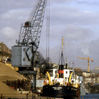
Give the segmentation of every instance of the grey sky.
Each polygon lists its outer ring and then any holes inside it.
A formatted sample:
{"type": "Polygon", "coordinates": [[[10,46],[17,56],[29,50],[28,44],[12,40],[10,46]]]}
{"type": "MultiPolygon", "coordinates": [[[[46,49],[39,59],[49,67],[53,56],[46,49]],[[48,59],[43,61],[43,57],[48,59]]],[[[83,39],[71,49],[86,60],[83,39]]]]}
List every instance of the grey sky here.
{"type": "MultiPolygon", "coordinates": [[[[99,61],[98,63],[99,55],[99,43],[98,45],[99,39],[99,0],[50,0],[50,14],[51,20],[50,40],[50,56],[53,62],[57,62],[58,64],[60,50],[61,42],[61,37],[64,36],[64,47],[65,59],[67,58],[70,64],[72,60],[76,67],[76,65],[81,67],[85,69],[86,67],[87,69],[87,61],[85,60],[81,60],[77,58],[78,56],[85,57],[89,56],[93,58],[94,58],[94,63],[91,64],[91,68],[98,67],[99,67],[99,61]]],[[[0,42],[4,42],[5,43],[10,47],[15,44],[15,42],[18,38],[21,24],[25,22],[29,17],[34,7],[35,3],[36,0],[0,0],[0,25],[0,42]]],[[[46,32],[43,27],[43,31],[41,35],[41,39],[39,49],[41,53],[45,56],[44,51],[45,53],[45,47],[46,43],[45,38],[46,32]]]]}

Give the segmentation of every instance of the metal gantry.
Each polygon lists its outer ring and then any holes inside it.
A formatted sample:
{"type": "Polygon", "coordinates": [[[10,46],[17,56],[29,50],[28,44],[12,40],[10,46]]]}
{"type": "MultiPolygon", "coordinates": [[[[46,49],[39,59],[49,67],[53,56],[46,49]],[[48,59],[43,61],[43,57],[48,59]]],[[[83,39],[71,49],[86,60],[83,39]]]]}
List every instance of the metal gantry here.
{"type": "Polygon", "coordinates": [[[40,41],[40,37],[43,24],[44,16],[45,9],[47,1],[48,0],[39,0],[35,9],[35,10],[31,16],[28,22],[27,20],[21,27],[21,29],[18,42],[19,45],[27,45],[25,46],[30,45],[31,42],[33,45],[34,51],[37,51],[40,41]]]}

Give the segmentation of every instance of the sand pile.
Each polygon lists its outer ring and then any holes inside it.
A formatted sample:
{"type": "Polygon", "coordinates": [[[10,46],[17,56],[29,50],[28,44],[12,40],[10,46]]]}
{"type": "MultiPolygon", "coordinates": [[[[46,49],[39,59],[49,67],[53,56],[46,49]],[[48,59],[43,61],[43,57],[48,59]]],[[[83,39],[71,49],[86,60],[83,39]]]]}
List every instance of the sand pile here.
{"type": "Polygon", "coordinates": [[[20,79],[18,80],[27,79],[22,75],[21,75],[17,72],[9,67],[2,63],[0,63],[0,81],[14,80],[20,79]]]}
{"type": "Polygon", "coordinates": [[[4,83],[0,81],[0,95],[4,95],[2,96],[8,95],[6,96],[12,95],[10,96],[15,95],[19,95],[19,93],[12,88],[9,87],[4,83]]]}
{"type": "Polygon", "coordinates": [[[18,73],[17,72],[6,65],[2,63],[0,63],[0,96],[2,93],[3,97],[5,95],[10,96],[8,95],[13,96],[11,95],[17,96],[15,95],[19,96],[20,95],[17,91],[10,87],[5,84],[4,81],[8,81],[6,80],[12,81],[16,80],[20,79],[18,80],[26,79],[24,76],[18,73]]]}

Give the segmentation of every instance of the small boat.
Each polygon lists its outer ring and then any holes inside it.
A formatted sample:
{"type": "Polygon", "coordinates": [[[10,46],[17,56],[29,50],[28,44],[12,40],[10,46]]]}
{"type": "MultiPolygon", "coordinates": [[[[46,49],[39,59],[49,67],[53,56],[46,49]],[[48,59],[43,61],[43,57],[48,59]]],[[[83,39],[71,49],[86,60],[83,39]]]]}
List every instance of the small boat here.
{"type": "MultiPolygon", "coordinates": [[[[53,68],[54,69],[48,70],[50,71],[46,73],[47,75],[46,79],[44,81],[44,85],[42,89],[42,94],[43,96],[52,97],[79,97],[80,95],[80,84],[81,82],[79,76],[76,75],[73,69],[68,68],[68,66],[67,62],[65,66],[62,62],[63,62],[63,51],[62,49],[61,54],[60,64],[59,64],[57,69],[53,68]]],[[[63,45],[63,42],[62,43],[63,45]]]]}

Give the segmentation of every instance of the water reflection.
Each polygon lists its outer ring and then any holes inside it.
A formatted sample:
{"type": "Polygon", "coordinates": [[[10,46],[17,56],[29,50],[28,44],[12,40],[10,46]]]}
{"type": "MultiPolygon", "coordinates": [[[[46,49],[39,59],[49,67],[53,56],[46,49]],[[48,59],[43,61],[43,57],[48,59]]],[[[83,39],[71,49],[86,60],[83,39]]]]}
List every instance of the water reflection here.
{"type": "Polygon", "coordinates": [[[76,97],[69,96],[65,97],[62,99],[80,99],[80,97],[76,97]]]}

